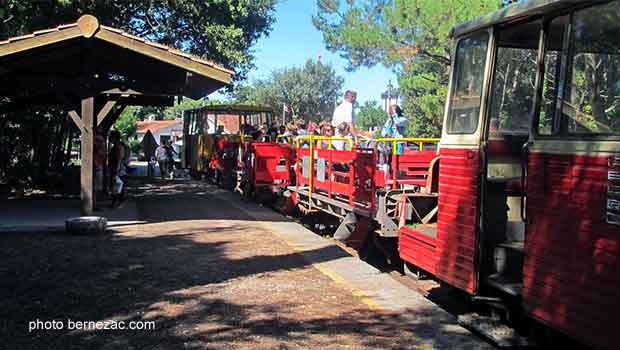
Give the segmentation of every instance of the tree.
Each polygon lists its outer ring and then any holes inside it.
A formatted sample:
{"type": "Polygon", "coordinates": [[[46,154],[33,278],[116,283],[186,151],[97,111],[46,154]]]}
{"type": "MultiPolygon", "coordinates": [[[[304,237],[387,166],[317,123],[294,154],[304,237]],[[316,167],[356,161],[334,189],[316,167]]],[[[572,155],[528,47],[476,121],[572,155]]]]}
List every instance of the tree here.
{"type": "Polygon", "coordinates": [[[120,132],[121,136],[124,140],[128,140],[132,138],[136,134],[137,128],[137,124],[139,119],[137,115],[139,108],[135,107],[127,107],[121,114],[117,120],[114,125],[114,129],[120,132]]]}
{"type": "Polygon", "coordinates": [[[313,18],[314,25],[322,32],[325,45],[330,51],[338,53],[349,62],[348,70],[354,70],[363,66],[370,67],[378,64],[382,64],[393,69],[399,78],[399,83],[405,111],[409,118],[408,134],[418,136],[439,136],[440,132],[449,79],[448,74],[451,61],[450,53],[453,44],[448,35],[449,30],[456,24],[485,14],[499,8],[503,2],[499,0],[376,0],[360,1],[350,0],[344,5],[338,0],[318,0],[319,11],[313,18]]]}
{"type": "Polygon", "coordinates": [[[380,107],[377,101],[366,101],[363,106],[361,106],[357,115],[356,123],[358,128],[369,130],[372,129],[376,130],[381,129],[384,124],[387,117],[387,113],[380,107]]]}
{"type": "Polygon", "coordinates": [[[294,116],[309,120],[318,121],[322,119],[331,118],[336,99],[340,96],[344,79],[336,74],[332,66],[324,63],[308,60],[304,66],[288,68],[272,72],[271,76],[265,79],[260,79],[247,86],[236,89],[233,94],[233,98],[240,103],[245,103],[271,106],[279,117],[283,104],[288,105],[294,116]]]}

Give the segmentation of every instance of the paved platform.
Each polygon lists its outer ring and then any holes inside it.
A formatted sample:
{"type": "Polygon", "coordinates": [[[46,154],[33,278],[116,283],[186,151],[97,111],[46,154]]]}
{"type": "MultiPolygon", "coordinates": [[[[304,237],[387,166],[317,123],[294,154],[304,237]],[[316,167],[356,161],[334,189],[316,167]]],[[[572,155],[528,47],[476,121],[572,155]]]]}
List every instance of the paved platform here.
{"type": "Polygon", "coordinates": [[[418,292],[402,284],[387,274],[353,256],[342,254],[343,250],[331,239],[322,237],[291,220],[283,221],[278,219],[281,215],[267,208],[235,199],[235,195],[221,190],[216,190],[216,195],[230,202],[280,237],[305,259],[322,273],[351,292],[355,296],[372,309],[398,313],[403,318],[403,327],[414,327],[417,332],[426,336],[427,342],[416,348],[443,349],[480,349],[493,348],[459,325],[456,318],[427,299],[418,292]]]}
{"type": "Polygon", "coordinates": [[[73,236],[58,232],[10,232],[0,235],[0,343],[3,349],[308,349],[330,350],[351,349],[486,349],[491,347],[456,324],[453,317],[402,284],[351,256],[327,239],[321,238],[294,222],[268,209],[242,201],[237,195],[194,181],[146,183],[134,189],[135,209],[142,224],[116,225],[107,236],[73,236]],[[78,330],[66,328],[68,320],[118,322],[153,322],[153,330],[78,330]],[[64,322],[65,329],[28,329],[33,320],[64,322]]]}

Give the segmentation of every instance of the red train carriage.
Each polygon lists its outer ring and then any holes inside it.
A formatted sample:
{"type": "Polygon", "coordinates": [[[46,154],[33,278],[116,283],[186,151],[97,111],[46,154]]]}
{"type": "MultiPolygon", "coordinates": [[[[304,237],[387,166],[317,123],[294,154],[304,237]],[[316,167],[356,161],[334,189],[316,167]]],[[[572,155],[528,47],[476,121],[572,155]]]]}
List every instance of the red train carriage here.
{"type": "MultiPolygon", "coordinates": [[[[342,220],[334,236],[357,248],[361,248],[364,243],[371,242],[390,260],[398,260],[397,251],[381,245],[377,237],[395,241],[398,236],[397,215],[397,203],[402,196],[418,193],[426,186],[432,164],[436,163],[438,139],[379,139],[366,142],[364,147],[353,145],[352,139],[342,138],[329,138],[317,136],[301,136],[297,141],[296,183],[288,188],[294,203],[305,213],[320,211],[342,220]],[[337,143],[341,143],[338,148],[331,145],[337,143]]],[[[418,214],[428,215],[428,210],[419,207],[418,214]]],[[[408,214],[413,216],[413,210],[408,210],[408,214]]]]}
{"type": "Polygon", "coordinates": [[[243,173],[239,187],[244,196],[256,198],[259,202],[268,203],[278,202],[276,207],[288,212],[293,208],[280,208],[285,205],[283,192],[294,183],[294,166],[296,158],[296,152],[294,147],[291,143],[277,142],[252,142],[247,145],[245,152],[243,173]]]}
{"type": "MultiPolygon", "coordinates": [[[[456,41],[449,96],[441,141],[437,198],[438,210],[436,221],[431,224],[409,219],[400,230],[399,250],[404,260],[435,275],[439,279],[478,297],[496,297],[519,302],[531,317],[596,348],[617,348],[615,337],[615,320],[620,311],[620,204],[620,53],[620,1],[523,1],[488,16],[456,27],[452,33],[456,41]]],[[[415,207],[418,197],[409,198],[415,207]]]]}

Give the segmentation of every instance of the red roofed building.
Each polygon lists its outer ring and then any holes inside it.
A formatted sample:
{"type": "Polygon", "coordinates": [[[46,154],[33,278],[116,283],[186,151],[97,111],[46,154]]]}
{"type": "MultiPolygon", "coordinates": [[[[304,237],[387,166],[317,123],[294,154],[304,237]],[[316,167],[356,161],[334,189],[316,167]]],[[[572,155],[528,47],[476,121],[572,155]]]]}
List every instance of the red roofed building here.
{"type": "Polygon", "coordinates": [[[146,133],[150,130],[155,140],[158,144],[162,144],[162,142],[172,141],[175,151],[179,153],[183,144],[183,120],[180,118],[172,120],[147,120],[138,122],[137,127],[136,136],[137,140],[141,142],[146,133]]]}

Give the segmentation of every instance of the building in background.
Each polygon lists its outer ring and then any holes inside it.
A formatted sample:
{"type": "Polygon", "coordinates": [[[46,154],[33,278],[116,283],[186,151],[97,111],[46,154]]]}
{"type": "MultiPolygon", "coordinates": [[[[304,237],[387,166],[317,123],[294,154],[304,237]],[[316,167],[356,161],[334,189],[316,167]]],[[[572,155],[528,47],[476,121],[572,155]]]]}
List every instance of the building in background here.
{"type": "Polygon", "coordinates": [[[174,159],[178,159],[183,145],[183,121],[181,117],[173,120],[148,120],[142,121],[137,123],[136,139],[141,142],[149,130],[158,145],[172,140],[173,149],[177,152],[174,159]]]}

